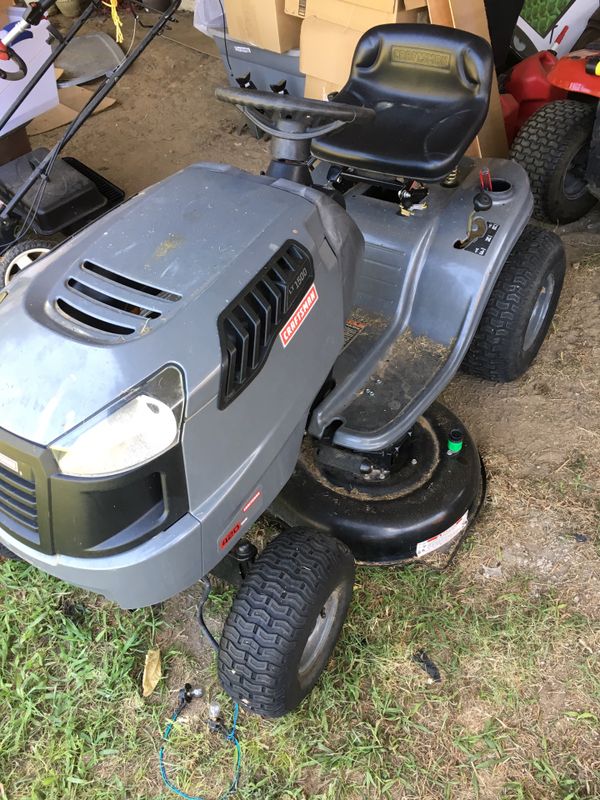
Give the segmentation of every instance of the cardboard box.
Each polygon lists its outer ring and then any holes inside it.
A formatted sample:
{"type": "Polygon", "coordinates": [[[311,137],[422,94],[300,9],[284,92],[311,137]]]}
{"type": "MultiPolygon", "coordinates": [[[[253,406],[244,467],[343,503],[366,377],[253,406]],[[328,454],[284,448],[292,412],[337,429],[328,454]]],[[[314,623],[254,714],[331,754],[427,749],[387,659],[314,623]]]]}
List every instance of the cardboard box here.
{"type": "Polygon", "coordinates": [[[302,24],[300,47],[300,71],[308,75],[320,78],[335,85],[339,88],[345,84],[349,76],[352,59],[356,46],[364,31],[338,25],[313,17],[307,17],[302,24]]]}
{"type": "Polygon", "coordinates": [[[327,101],[330,94],[339,90],[343,84],[339,85],[322,79],[315,76],[310,76],[306,75],[304,96],[308,98],[327,101]]]}
{"type": "Polygon", "coordinates": [[[297,48],[299,44],[301,19],[285,13],[285,0],[224,0],[225,15],[229,34],[232,38],[254,45],[263,49],[281,53],[297,48]]]}
{"type": "Polygon", "coordinates": [[[453,21],[453,17],[450,5],[449,0],[427,0],[427,4],[431,23],[450,27],[454,27],[453,21]]]}
{"type": "Polygon", "coordinates": [[[404,3],[400,0],[353,0],[354,3],[369,9],[376,10],[388,13],[394,13],[398,10],[398,6],[403,7],[404,3]]]}
{"type": "MultiPolygon", "coordinates": [[[[59,105],[49,111],[36,117],[27,127],[27,135],[32,136],[42,134],[71,123],[87,104],[92,96],[93,92],[82,86],[73,86],[58,90],[59,105]]],[[[105,97],[92,114],[96,115],[109,108],[115,104],[116,100],[110,97],[105,97]]]]}
{"type": "Polygon", "coordinates": [[[377,25],[399,22],[418,22],[418,10],[407,11],[397,7],[392,11],[384,11],[366,8],[353,2],[346,2],[346,0],[306,0],[306,17],[313,16],[325,21],[330,22],[364,32],[377,25]]]}
{"type": "MultiPolygon", "coordinates": [[[[465,30],[490,40],[487,17],[483,0],[432,0],[428,0],[429,15],[432,23],[446,25],[465,30]]],[[[508,157],[508,145],[497,80],[494,71],[490,107],[487,119],[478,136],[469,149],[468,154],[475,157],[508,157]]]]}
{"type": "MultiPolygon", "coordinates": [[[[300,70],[308,76],[321,79],[339,89],[347,82],[351,70],[352,58],[357,44],[362,35],[375,24],[372,20],[363,19],[361,12],[365,10],[359,8],[357,18],[365,23],[357,27],[338,24],[312,16],[307,17],[302,24],[300,47],[300,70]]],[[[396,22],[417,22],[418,11],[396,12],[396,22]]],[[[330,9],[334,7],[333,0],[325,0],[330,9]]],[[[349,8],[351,4],[344,3],[338,0],[338,4],[349,8]]],[[[316,0],[317,3],[321,2],[325,6],[324,0],[316,0]]]]}
{"type": "Polygon", "coordinates": [[[7,10],[9,5],[9,0],[0,0],[0,29],[1,31],[8,22],[8,14],[7,10]]]}
{"type": "Polygon", "coordinates": [[[285,13],[296,17],[303,18],[307,16],[307,12],[306,8],[307,4],[307,0],[285,0],[285,13]]]}

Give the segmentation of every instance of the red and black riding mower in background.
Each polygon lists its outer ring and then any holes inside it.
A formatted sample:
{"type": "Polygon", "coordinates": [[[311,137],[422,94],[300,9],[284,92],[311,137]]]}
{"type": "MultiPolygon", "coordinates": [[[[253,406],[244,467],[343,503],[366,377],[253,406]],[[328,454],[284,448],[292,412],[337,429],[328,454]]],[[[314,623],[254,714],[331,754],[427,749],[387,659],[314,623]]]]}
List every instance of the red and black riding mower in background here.
{"type": "Polygon", "coordinates": [[[511,156],[528,171],[535,202],[534,215],[538,220],[552,223],[567,224],[578,220],[590,211],[600,198],[600,116],[599,112],[600,86],[600,43],[594,43],[588,49],[576,51],[560,59],[549,51],[536,54],[515,67],[505,83],[502,98],[509,138],[512,142],[511,156]]]}
{"type": "Polygon", "coordinates": [[[523,0],[485,0],[490,33],[501,92],[501,100],[511,157],[528,171],[535,202],[534,217],[540,221],[565,224],[581,219],[600,198],[600,125],[597,112],[600,95],[600,70],[597,66],[600,59],[600,10],[593,14],[570,55],[560,58],[551,50],[539,52],[515,64],[515,53],[509,48],[513,32],[524,5],[523,0]]]}

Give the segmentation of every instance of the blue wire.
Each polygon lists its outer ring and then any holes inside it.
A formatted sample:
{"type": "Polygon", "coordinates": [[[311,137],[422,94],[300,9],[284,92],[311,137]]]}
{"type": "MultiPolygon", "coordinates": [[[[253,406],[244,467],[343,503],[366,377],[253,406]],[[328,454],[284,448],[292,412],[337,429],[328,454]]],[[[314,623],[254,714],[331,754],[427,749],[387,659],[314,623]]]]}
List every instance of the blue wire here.
{"type": "Polygon", "coordinates": [[[235,740],[235,733],[238,719],[239,711],[239,705],[235,702],[234,707],[232,727],[230,731],[227,736],[227,740],[235,740]]]}
{"type": "MultiPolygon", "coordinates": [[[[160,773],[163,781],[167,788],[172,792],[185,800],[206,800],[202,797],[189,795],[181,790],[171,782],[167,775],[164,759],[165,748],[175,723],[184,707],[175,711],[163,735],[163,739],[164,743],[159,750],[159,759],[160,773]]],[[[226,737],[226,739],[234,744],[236,751],[236,761],[233,779],[228,789],[220,796],[219,800],[227,800],[233,793],[237,791],[241,769],[242,756],[240,744],[236,736],[236,729],[239,713],[239,706],[236,702],[234,706],[232,727],[226,737]]]]}

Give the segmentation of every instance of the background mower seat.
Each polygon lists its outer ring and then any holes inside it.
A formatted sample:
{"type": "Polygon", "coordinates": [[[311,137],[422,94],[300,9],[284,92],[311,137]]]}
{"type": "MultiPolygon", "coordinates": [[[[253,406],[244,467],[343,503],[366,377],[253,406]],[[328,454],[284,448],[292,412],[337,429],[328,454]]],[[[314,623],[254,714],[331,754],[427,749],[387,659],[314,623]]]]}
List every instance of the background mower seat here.
{"type": "Polygon", "coordinates": [[[357,170],[414,178],[426,181],[439,181],[456,166],[485,121],[488,111],[494,64],[491,46],[480,37],[463,31],[436,25],[391,24],[375,27],[363,35],[355,50],[350,78],[335,98],[336,102],[372,107],[378,113],[374,121],[354,123],[312,142],[312,155],[332,163],[357,170]]]}

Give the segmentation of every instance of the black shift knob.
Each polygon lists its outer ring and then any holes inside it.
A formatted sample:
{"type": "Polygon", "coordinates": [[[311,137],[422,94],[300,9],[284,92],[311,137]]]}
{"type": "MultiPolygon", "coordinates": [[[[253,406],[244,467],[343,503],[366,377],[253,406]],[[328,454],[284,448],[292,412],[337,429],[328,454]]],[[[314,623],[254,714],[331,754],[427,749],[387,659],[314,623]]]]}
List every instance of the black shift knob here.
{"type": "Polygon", "coordinates": [[[480,191],[475,195],[473,203],[474,210],[478,212],[488,211],[492,206],[493,202],[491,197],[485,191],[480,191]]]}

